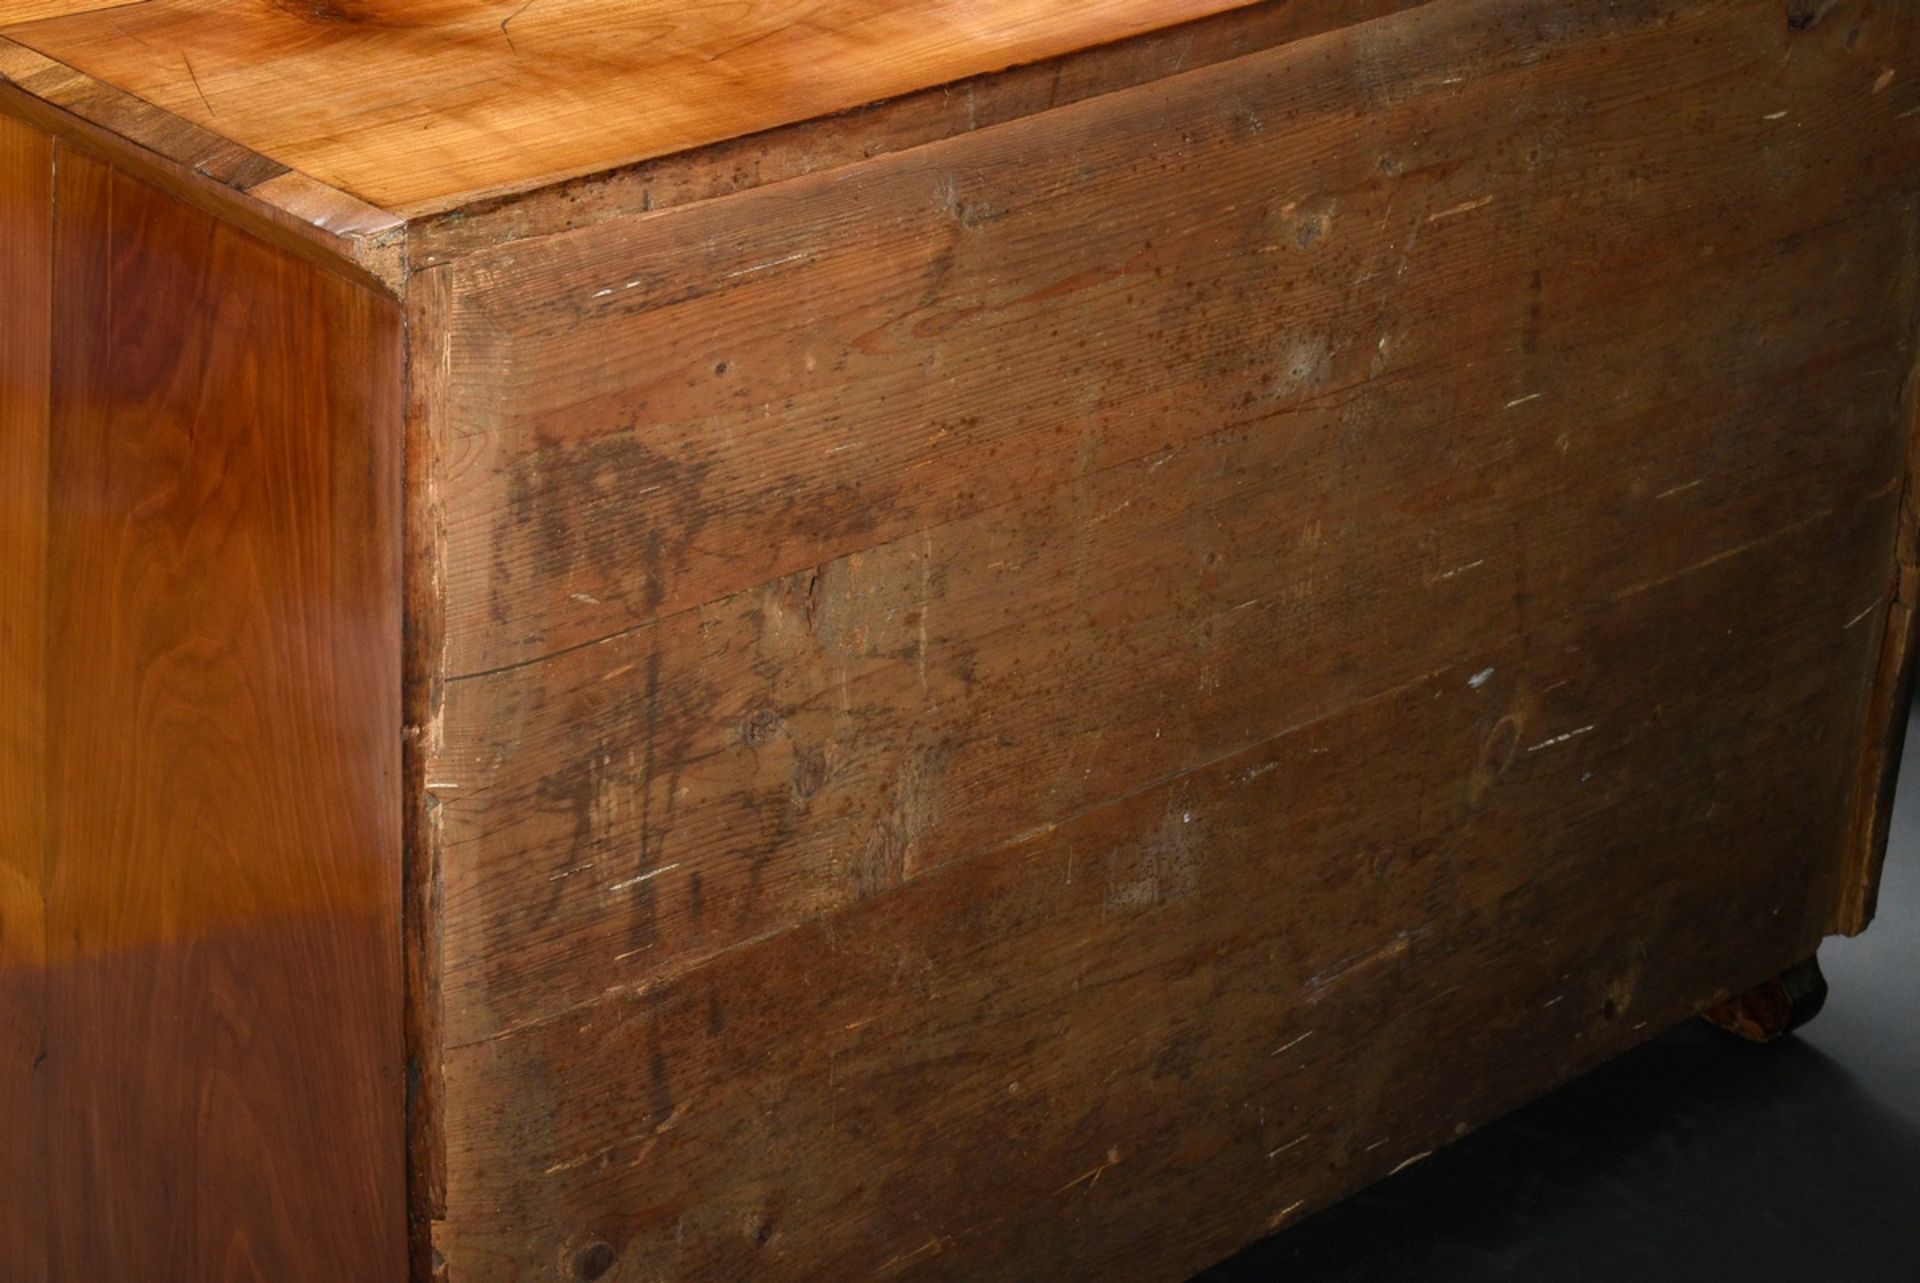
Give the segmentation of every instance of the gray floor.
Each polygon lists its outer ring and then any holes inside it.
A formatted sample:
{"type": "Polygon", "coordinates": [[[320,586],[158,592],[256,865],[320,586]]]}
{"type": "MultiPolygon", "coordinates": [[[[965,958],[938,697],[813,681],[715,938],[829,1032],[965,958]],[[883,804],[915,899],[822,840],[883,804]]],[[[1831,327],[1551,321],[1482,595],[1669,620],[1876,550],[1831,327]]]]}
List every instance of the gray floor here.
{"type": "Polygon", "coordinates": [[[1920,1280],[1920,722],[1911,723],[1878,919],[1862,938],[1827,942],[1820,957],[1832,991],[1822,1015],[1796,1037],[1770,1047],[1750,1047],[1694,1021],[1391,1179],[1204,1274],[1205,1283],[1419,1280],[1423,1283],[1500,1279],[1712,1283],[1716,1280],[1905,1283],[1920,1280]]]}

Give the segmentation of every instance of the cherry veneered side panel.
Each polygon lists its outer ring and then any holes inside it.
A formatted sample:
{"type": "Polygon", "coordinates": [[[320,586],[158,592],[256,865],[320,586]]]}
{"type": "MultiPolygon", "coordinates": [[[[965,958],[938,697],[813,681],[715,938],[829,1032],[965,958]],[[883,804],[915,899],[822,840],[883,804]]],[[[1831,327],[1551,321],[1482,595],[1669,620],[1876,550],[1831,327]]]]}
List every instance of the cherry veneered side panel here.
{"type": "Polygon", "coordinates": [[[45,953],[43,826],[44,643],[42,602],[44,592],[50,280],[52,143],[44,134],[0,115],[0,1138],[0,1278],[31,1282],[45,1277],[44,1001],[43,968],[45,953]]]}
{"type": "Polygon", "coordinates": [[[4,345],[7,408],[0,448],[5,540],[4,863],[0,995],[8,1021],[0,1115],[35,1139],[0,1165],[6,1187],[39,1195],[0,1210],[5,1277],[83,1280],[379,1280],[404,1276],[404,1090],[399,933],[399,446],[401,324],[396,306],[30,128],[0,121],[6,235],[0,273],[30,303],[4,345]]]}

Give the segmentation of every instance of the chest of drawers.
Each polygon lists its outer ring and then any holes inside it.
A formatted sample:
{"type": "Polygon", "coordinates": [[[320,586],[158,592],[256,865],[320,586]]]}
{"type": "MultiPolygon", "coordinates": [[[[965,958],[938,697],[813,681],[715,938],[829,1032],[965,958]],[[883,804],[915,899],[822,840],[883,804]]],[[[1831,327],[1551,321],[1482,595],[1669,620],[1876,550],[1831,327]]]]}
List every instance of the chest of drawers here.
{"type": "Polygon", "coordinates": [[[1920,280],[1920,12],[1865,0],[1171,0],[765,3],[0,0],[0,1132],[0,1274],[10,1279],[1182,1278],[1868,923],[1909,666],[1916,530],[1909,469],[1920,280]]]}

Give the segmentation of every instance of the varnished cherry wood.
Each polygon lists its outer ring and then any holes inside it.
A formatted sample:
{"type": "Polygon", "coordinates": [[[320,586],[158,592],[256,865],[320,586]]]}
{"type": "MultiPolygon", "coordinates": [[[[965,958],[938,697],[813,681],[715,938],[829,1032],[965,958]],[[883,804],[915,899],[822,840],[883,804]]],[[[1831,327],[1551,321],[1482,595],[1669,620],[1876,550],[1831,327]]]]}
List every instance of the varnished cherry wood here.
{"type": "Polygon", "coordinates": [[[45,977],[46,651],[45,618],[52,249],[52,140],[23,124],[0,114],[0,364],[0,1139],[0,1278],[33,1282],[46,1276],[47,1167],[45,977]]]}
{"type": "Polygon", "coordinates": [[[1237,7],[1249,0],[1083,0],[1069,5],[1024,0],[754,0],[748,3],[690,5],[671,0],[359,0],[312,4],[260,0],[147,0],[137,5],[6,27],[12,39],[395,213],[420,213],[748,134],[1000,68],[1047,58],[1237,7]]]}
{"type": "Polygon", "coordinates": [[[317,265],[395,295],[401,290],[404,233],[401,221],[215,134],[0,36],[0,107],[60,139],[113,159],[114,163],[175,197],[299,255],[317,265]]]}
{"type": "Polygon", "coordinates": [[[403,1119],[398,838],[400,325],[393,304],[11,119],[0,119],[6,171],[8,324],[4,450],[6,642],[4,965],[7,1149],[4,1219],[8,1279],[376,1280],[403,1273],[403,1119]],[[31,1077],[22,1091],[19,1058],[31,1050],[31,1077]]]}

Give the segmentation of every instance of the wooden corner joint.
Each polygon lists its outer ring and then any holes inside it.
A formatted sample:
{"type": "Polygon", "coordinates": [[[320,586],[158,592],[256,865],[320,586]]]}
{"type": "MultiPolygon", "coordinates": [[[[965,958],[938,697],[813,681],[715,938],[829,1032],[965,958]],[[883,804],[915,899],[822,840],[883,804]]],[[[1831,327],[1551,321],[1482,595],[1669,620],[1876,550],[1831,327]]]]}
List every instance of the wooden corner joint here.
{"type": "Polygon", "coordinates": [[[0,34],[0,113],[16,115],[71,146],[76,146],[206,211],[227,219],[268,242],[396,299],[404,295],[407,273],[406,220],[45,56],[0,34]]]}

